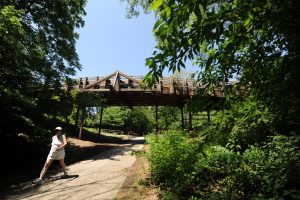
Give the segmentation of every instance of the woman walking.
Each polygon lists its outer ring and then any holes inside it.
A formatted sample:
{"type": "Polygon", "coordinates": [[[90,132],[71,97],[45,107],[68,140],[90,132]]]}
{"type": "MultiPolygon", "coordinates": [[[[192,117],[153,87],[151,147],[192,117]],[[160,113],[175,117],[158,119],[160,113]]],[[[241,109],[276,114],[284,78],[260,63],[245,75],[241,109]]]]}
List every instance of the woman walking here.
{"type": "Polygon", "coordinates": [[[44,175],[45,175],[49,167],[53,161],[54,160],[59,160],[60,165],[63,171],[63,177],[67,177],[68,175],[66,169],[66,165],[64,161],[65,156],[65,152],[64,148],[67,144],[67,140],[65,135],[63,134],[62,133],[62,128],[60,127],[56,127],[55,130],[55,134],[52,138],[51,148],[46,161],[42,170],[41,170],[39,178],[34,181],[35,185],[36,184],[42,183],[44,175]]]}

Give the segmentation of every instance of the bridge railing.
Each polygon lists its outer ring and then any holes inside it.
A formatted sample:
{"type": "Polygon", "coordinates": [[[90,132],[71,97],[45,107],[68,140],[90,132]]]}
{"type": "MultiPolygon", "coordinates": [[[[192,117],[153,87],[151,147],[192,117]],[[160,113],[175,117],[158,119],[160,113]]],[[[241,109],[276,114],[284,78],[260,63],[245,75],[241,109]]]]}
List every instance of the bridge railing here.
{"type": "MultiPolygon", "coordinates": [[[[99,76],[93,77],[88,77],[78,78],[75,80],[75,84],[70,89],[76,89],[96,91],[110,91],[114,86],[117,80],[119,83],[119,90],[125,91],[143,91],[139,83],[139,82],[143,80],[143,76],[126,76],[128,77],[120,76],[112,76],[108,78],[99,76]]],[[[153,91],[158,92],[164,94],[178,95],[187,96],[193,96],[197,94],[199,90],[204,88],[207,86],[199,82],[197,82],[193,79],[175,78],[169,77],[159,78],[159,81],[146,91],[153,91]]],[[[225,97],[225,91],[221,83],[208,93],[209,95],[219,97],[225,97]]],[[[230,82],[226,84],[226,87],[233,87],[231,86],[237,82],[230,82]]],[[[65,84],[64,88],[66,88],[67,87],[65,84]]]]}

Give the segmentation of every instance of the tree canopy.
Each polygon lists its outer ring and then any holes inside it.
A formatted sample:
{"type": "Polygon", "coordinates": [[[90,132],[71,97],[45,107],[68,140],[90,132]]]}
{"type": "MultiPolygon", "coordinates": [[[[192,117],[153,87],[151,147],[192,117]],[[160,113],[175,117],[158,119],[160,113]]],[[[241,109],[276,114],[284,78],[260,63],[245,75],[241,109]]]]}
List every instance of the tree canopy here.
{"type": "Polygon", "coordinates": [[[1,107],[0,111],[1,119],[1,125],[13,120],[17,120],[19,125],[24,124],[31,126],[34,125],[33,118],[38,101],[36,94],[32,93],[34,88],[59,88],[61,80],[66,80],[71,75],[75,75],[75,69],[80,69],[79,59],[75,49],[75,43],[79,36],[74,29],[84,26],[84,22],[82,18],[85,14],[84,7],[87,0],[74,0],[66,1],[62,0],[52,1],[36,1],[30,0],[26,1],[12,0],[5,0],[0,2],[0,77],[1,81],[0,86],[0,103],[1,107]]]}
{"type": "Polygon", "coordinates": [[[195,72],[195,76],[204,83],[214,85],[221,81],[238,78],[243,85],[251,85],[252,92],[260,100],[264,101],[268,107],[278,114],[278,129],[294,130],[299,128],[299,71],[298,62],[299,64],[300,41],[298,36],[300,24],[299,12],[300,8],[300,2],[295,0],[262,1],[256,0],[252,1],[240,0],[229,1],[203,0],[147,0],[133,1],[129,0],[128,12],[130,16],[138,14],[138,6],[142,6],[146,12],[155,12],[156,20],[153,31],[157,41],[156,49],[151,57],[146,59],[146,64],[151,69],[146,79],[149,83],[153,83],[154,79],[162,75],[163,70],[167,69],[173,72],[185,68],[185,61],[189,59],[194,61],[199,67],[199,71],[195,72]]]}

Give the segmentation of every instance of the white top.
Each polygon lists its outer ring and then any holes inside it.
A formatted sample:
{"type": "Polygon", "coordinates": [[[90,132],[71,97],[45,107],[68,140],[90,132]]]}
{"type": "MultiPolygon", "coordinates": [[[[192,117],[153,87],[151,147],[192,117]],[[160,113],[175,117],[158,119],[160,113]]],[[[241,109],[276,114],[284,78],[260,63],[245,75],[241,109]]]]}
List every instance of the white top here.
{"type": "MultiPolygon", "coordinates": [[[[53,152],[57,151],[58,148],[62,145],[63,145],[63,135],[56,135],[52,137],[51,150],[53,152]]],[[[61,150],[65,149],[63,148],[61,149],[59,150],[61,150]]]]}
{"type": "Polygon", "coordinates": [[[65,150],[66,149],[62,148],[58,150],[57,150],[62,144],[63,146],[63,135],[59,134],[60,135],[56,135],[52,137],[51,149],[48,155],[47,159],[54,160],[60,160],[64,158],[65,156],[65,150]]]}

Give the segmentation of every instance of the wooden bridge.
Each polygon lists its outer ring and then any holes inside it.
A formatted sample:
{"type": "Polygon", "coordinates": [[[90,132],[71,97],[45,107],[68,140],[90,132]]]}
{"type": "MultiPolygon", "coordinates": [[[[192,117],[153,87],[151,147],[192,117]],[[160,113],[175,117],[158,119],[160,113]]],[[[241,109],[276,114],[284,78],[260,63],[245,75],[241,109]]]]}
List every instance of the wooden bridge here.
{"type": "MultiPolygon", "coordinates": [[[[76,80],[76,84],[71,88],[84,92],[98,92],[102,94],[105,100],[105,104],[109,106],[173,106],[182,107],[185,103],[185,99],[192,99],[197,94],[199,90],[206,87],[199,82],[195,82],[193,79],[173,78],[162,78],[155,84],[151,88],[142,86],[142,76],[131,76],[119,71],[117,71],[105,77],[90,77],[80,78],[76,80]]],[[[209,93],[209,97],[213,100],[226,97],[221,86],[219,86],[209,93]]]]}
{"type": "MultiPolygon", "coordinates": [[[[199,91],[206,87],[201,82],[197,82],[193,79],[173,78],[162,78],[155,84],[151,88],[143,86],[142,82],[143,78],[142,76],[131,76],[119,71],[117,71],[105,77],[86,77],[77,79],[75,85],[69,86],[64,85],[65,89],[69,89],[78,90],[82,92],[101,93],[102,97],[102,105],[111,106],[127,106],[132,108],[134,106],[156,106],[156,131],[158,131],[158,114],[157,110],[158,106],[172,106],[181,108],[182,124],[182,128],[184,128],[184,106],[187,100],[193,100],[193,97],[197,95],[199,91]]],[[[225,95],[224,88],[232,85],[220,85],[208,93],[206,96],[211,103],[212,104],[216,102],[223,102],[225,95]]],[[[101,131],[103,108],[105,106],[101,106],[101,110],[99,130],[99,135],[101,131]]],[[[83,110],[80,125],[80,135],[81,135],[84,118],[84,110],[83,110]]],[[[192,129],[192,114],[189,112],[189,129],[192,129]]],[[[78,121],[79,110],[77,110],[76,117],[76,126],[78,121]]],[[[209,108],[207,109],[208,122],[210,119],[209,112],[209,108]]]]}

